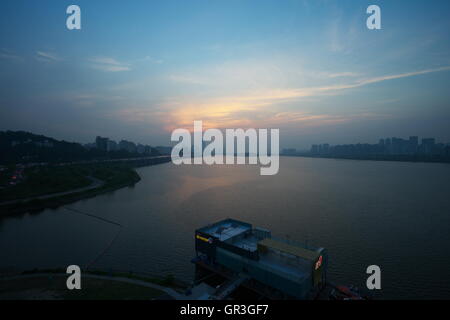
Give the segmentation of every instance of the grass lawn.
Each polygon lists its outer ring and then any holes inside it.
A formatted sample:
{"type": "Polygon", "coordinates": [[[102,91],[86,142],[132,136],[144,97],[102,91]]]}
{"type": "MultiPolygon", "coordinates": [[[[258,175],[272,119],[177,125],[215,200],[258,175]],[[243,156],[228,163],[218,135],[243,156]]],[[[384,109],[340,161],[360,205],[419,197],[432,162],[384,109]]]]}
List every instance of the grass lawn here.
{"type": "Polygon", "coordinates": [[[88,186],[91,184],[91,180],[84,176],[79,167],[65,166],[67,167],[38,167],[28,168],[24,170],[25,180],[14,186],[9,186],[0,191],[0,202],[13,200],[60,192],[63,192],[88,186]]]}
{"type": "Polygon", "coordinates": [[[64,166],[33,167],[25,170],[25,180],[14,186],[10,186],[0,190],[0,202],[15,200],[68,191],[89,186],[92,183],[88,176],[94,177],[105,182],[105,187],[110,187],[114,188],[116,186],[134,182],[140,178],[132,167],[124,164],[112,164],[104,163],[102,164],[70,165],[64,166]]]}
{"type": "Polygon", "coordinates": [[[165,295],[165,292],[155,289],[113,280],[95,279],[82,277],[81,284],[81,290],[68,290],[66,286],[66,276],[55,276],[39,276],[35,277],[9,280],[0,280],[0,300],[150,300],[165,295]]]}

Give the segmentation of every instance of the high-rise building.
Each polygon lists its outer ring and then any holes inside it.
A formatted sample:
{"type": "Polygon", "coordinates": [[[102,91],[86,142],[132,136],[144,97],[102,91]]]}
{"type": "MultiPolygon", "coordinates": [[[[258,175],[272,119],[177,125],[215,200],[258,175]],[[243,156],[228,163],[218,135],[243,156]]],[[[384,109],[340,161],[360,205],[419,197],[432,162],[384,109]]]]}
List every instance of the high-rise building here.
{"type": "Polygon", "coordinates": [[[121,140],[119,144],[119,149],[127,151],[131,153],[136,153],[136,145],[132,142],[127,141],[125,140],[121,140]]]}
{"type": "Polygon", "coordinates": [[[435,144],[435,139],[433,138],[424,138],[423,140],[422,138],[422,143],[421,147],[422,151],[423,152],[427,154],[431,154],[433,151],[435,144]]]}
{"type": "Polygon", "coordinates": [[[118,145],[115,141],[111,140],[108,140],[107,147],[107,151],[114,151],[118,150],[118,145]]]}
{"type": "Polygon", "coordinates": [[[418,137],[416,136],[410,136],[409,139],[409,146],[408,150],[410,154],[414,154],[417,153],[418,149],[418,137]]]}
{"type": "MultiPolygon", "coordinates": [[[[435,138],[425,138],[421,140],[421,144],[419,145],[419,136],[410,136],[409,139],[405,139],[393,137],[391,138],[379,139],[378,144],[372,144],[364,143],[340,145],[332,145],[326,144],[312,145],[310,151],[310,155],[323,156],[353,156],[358,155],[362,156],[375,155],[393,155],[391,156],[407,155],[411,156],[413,155],[428,154],[436,156],[440,155],[443,156],[450,155],[450,144],[436,143],[435,138]]],[[[287,149],[283,151],[287,154],[287,149]]]]}
{"type": "Polygon", "coordinates": [[[387,154],[391,154],[392,152],[392,147],[391,140],[390,138],[386,138],[385,141],[385,149],[387,154]]]}
{"type": "Polygon", "coordinates": [[[147,145],[145,145],[144,154],[149,155],[153,154],[152,153],[152,150],[151,146],[147,145]]]}
{"type": "Polygon", "coordinates": [[[101,150],[103,151],[107,151],[108,147],[108,143],[109,139],[107,138],[105,138],[98,136],[96,138],[96,147],[101,150]]]}
{"type": "Polygon", "coordinates": [[[142,154],[146,153],[145,152],[145,146],[141,144],[138,144],[136,148],[137,153],[142,154]]]}
{"type": "Polygon", "coordinates": [[[283,149],[282,154],[285,155],[295,155],[297,152],[298,151],[294,148],[286,148],[288,149],[283,149]]]}

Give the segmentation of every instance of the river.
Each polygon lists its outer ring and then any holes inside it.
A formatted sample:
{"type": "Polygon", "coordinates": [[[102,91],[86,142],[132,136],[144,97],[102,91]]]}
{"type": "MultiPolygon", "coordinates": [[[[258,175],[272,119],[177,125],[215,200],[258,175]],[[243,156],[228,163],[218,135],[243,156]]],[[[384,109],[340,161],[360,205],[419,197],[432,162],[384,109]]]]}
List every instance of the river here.
{"type": "Polygon", "coordinates": [[[230,216],[271,230],[274,235],[327,248],[330,256],[329,278],[338,283],[365,286],[367,266],[375,264],[381,267],[382,277],[381,297],[385,299],[413,299],[450,298],[450,199],[449,195],[450,164],[383,162],[282,157],[278,174],[274,176],[260,176],[258,165],[193,166],[176,166],[169,163],[137,169],[142,180],[134,186],[74,203],[68,207],[119,223],[123,228],[62,208],[0,219],[0,271],[63,267],[72,264],[84,266],[95,260],[95,268],[166,274],[170,274],[187,281],[193,279],[193,265],[189,262],[194,255],[194,229],[230,216]],[[98,259],[99,255],[116,238],[110,248],[98,259]]]}

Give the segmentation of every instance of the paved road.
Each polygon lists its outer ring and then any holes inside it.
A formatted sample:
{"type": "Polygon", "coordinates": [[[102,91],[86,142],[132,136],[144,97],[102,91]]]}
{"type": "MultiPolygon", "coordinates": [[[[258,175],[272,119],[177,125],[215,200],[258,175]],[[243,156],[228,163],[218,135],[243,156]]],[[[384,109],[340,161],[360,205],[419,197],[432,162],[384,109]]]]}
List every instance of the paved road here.
{"type": "Polygon", "coordinates": [[[0,205],[7,205],[30,200],[37,199],[42,200],[71,194],[76,193],[87,191],[89,190],[98,188],[104,185],[104,181],[89,176],[88,178],[90,179],[92,183],[88,186],[67,191],[63,192],[48,194],[45,195],[26,198],[19,199],[3,202],[0,203],[0,205]]]}

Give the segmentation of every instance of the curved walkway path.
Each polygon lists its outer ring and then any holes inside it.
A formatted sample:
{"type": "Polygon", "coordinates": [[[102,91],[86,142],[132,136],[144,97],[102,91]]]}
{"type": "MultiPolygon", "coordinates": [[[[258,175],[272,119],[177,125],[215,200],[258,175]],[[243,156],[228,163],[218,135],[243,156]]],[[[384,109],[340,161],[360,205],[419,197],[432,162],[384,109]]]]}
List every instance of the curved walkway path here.
{"type": "Polygon", "coordinates": [[[28,201],[36,199],[42,200],[51,198],[56,197],[63,196],[86,191],[98,188],[104,185],[104,181],[98,179],[90,176],[88,176],[92,183],[88,186],[67,191],[64,192],[54,193],[38,196],[13,200],[0,203],[0,207],[2,205],[7,205],[17,203],[24,201],[28,201]]]}
{"type": "MultiPolygon", "coordinates": [[[[149,282],[141,280],[133,279],[122,277],[107,276],[101,275],[97,275],[86,273],[82,273],[82,277],[94,279],[107,280],[123,282],[127,283],[155,289],[162,291],[169,295],[173,298],[177,300],[187,300],[187,297],[173,289],[149,282]]],[[[37,273],[33,274],[21,275],[5,277],[0,277],[0,282],[3,281],[31,278],[42,277],[56,276],[61,277],[68,277],[68,274],[48,273],[37,273]]]]}

